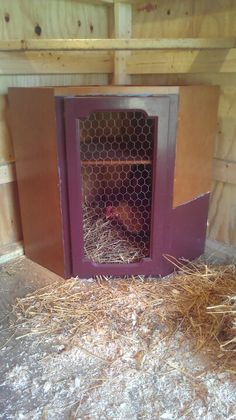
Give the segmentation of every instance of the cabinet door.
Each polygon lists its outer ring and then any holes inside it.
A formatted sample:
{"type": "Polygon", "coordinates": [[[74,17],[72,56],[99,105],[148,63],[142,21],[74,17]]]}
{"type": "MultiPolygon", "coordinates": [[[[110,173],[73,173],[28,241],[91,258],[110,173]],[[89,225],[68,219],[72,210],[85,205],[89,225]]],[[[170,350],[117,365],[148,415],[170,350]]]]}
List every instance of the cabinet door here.
{"type": "Polygon", "coordinates": [[[169,164],[174,161],[169,156],[174,154],[174,143],[169,143],[169,119],[171,99],[167,96],[145,97],[75,97],[65,98],[66,142],[69,200],[69,209],[73,275],[83,277],[98,275],[108,275],[117,276],[141,274],[147,275],[156,274],[163,274],[162,255],[167,249],[169,216],[170,218],[173,178],[173,171],[169,164]]]}

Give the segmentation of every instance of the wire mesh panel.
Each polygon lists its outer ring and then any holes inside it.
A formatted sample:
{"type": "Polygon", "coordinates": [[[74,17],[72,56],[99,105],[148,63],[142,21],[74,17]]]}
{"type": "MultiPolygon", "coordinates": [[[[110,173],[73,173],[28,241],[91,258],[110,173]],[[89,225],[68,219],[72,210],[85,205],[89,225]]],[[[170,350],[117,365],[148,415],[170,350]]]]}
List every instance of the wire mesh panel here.
{"type": "Polygon", "coordinates": [[[88,260],[98,263],[116,263],[139,262],[144,258],[150,256],[151,207],[152,203],[152,169],[153,143],[155,128],[155,119],[146,116],[143,111],[125,111],[95,112],[90,114],[88,118],[78,120],[77,130],[80,140],[80,150],[83,204],[83,219],[84,253],[88,260]]]}

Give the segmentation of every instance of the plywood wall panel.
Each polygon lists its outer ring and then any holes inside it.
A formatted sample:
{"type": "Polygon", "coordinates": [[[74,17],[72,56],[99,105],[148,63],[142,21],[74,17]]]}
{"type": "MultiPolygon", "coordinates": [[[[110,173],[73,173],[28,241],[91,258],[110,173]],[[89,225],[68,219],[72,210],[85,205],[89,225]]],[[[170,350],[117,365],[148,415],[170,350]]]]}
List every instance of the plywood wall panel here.
{"type": "Polygon", "coordinates": [[[174,50],[170,50],[150,52],[151,51],[133,53],[127,60],[126,69],[129,74],[155,74],[155,73],[159,74],[164,73],[164,74],[193,73],[235,73],[236,65],[236,49],[232,49],[226,50],[222,49],[218,50],[207,50],[207,49],[199,51],[195,50],[184,50],[178,51],[174,50]]]}
{"type": "Polygon", "coordinates": [[[236,36],[236,4],[235,0],[216,0],[212,1],[200,0],[194,0],[193,3],[193,10],[194,14],[193,23],[193,32],[194,36],[199,37],[232,37],[236,36]]]}
{"type": "Polygon", "coordinates": [[[19,207],[17,187],[16,182],[11,183],[3,184],[0,185],[0,245],[2,245],[20,240],[22,239],[22,235],[20,217],[20,211],[19,207]]]}
{"type": "Polygon", "coordinates": [[[220,182],[214,182],[211,196],[211,200],[209,216],[209,227],[208,229],[210,238],[220,242],[227,243],[225,244],[236,246],[236,185],[229,184],[220,182]]]}
{"type": "Polygon", "coordinates": [[[160,1],[144,2],[133,6],[133,27],[132,36],[135,38],[174,38],[193,37],[193,0],[183,0],[179,1],[173,0],[158,0],[160,1]]]}
{"type": "Polygon", "coordinates": [[[194,73],[190,74],[161,74],[139,75],[132,75],[132,84],[157,85],[155,84],[164,85],[180,85],[203,84],[210,84],[228,86],[232,86],[236,85],[236,73],[223,74],[217,73],[194,73]]]}
{"type": "Polygon", "coordinates": [[[0,5],[1,26],[0,27],[0,39],[6,39],[43,38],[103,38],[108,36],[108,27],[107,10],[106,5],[97,5],[81,3],[76,0],[1,0],[0,5]]]}
{"type": "Polygon", "coordinates": [[[14,155],[12,142],[10,133],[10,129],[9,124],[10,126],[9,117],[8,100],[7,95],[0,95],[0,163],[12,161],[14,159],[14,155]]]}
{"type": "Polygon", "coordinates": [[[133,6],[133,37],[142,38],[159,38],[157,37],[170,38],[197,37],[231,37],[236,36],[236,5],[235,0],[217,0],[213,1],[199,0],[158,0],[149,3],[145,2],[133,6]]]}
{"type": "Polygon", "coordinates": [[[94,52],[62,51],[55,52],[45,51],[28,51],[24,52],[7,52],[1,53],[0,74],[4,75],[19,74],[59,74],[72,73],[76,74],[111,73],[113,70],[113,58],[111,53],[103,52],[94,52]]]}
{"type": "Polygon", "coordinates": [[[105,74],[69,74],[61,74],[53,75],[49,74],[45,75],[34,74],[32,75],[5,75],[0,76],[0,94],[6,94],[8,90],[8,87],[25,87],[48,86],[67,86],[92,85],[106,85],[108,81],[108,76],[105,74]]]}
{"type": "Polygon", "coordinates": [[[221,93],[219,106],[218,121],[218,130],[216,140],[215,156],[223,159],[236,161],[236,85],[229,86],[221,85],[221,93]]]}

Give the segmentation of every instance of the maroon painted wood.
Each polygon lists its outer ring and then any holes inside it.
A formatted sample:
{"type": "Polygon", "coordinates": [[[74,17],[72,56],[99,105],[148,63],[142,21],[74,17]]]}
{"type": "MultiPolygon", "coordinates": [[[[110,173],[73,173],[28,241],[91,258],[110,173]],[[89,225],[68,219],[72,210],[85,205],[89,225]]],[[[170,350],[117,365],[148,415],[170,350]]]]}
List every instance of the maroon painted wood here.
{"type": "Polygon", "coordinates": [[[176,207],[172,212],[172,219],[171,226],[172,238],[171,255],[173,255],[177,258],[184,258],[190,260],[192,260],[200,255],[204,252],[205,239],[206,235],[207,223],[208,210],[210,194],[207,193],[183,205],[176,207]]]}
{"type": "Polygon", "coordinates": [[[177,100],[174,94],[172,98],[168,96],[148,97],[101,97],[65,98],[66,136],[68,179],[71,237],[72,263],[72,274],[84,277],[96,275],[109,275],[116,276],[142,274],[147,275],[161,275],[165,269],[163,265],[162,256],[168,249],[169,239],[166,234],[166,228],[170,225],[173,182],[173,166],[175,151],[175,140],[176,110],[177,100]],[[80,156],[80,144],[76,129],[76,120],[86,118],[91,112],[100,111],[110,111],[113,110],[143,110],[148,116],[156,119],[156,129],[153,154],[153,174],[151,224],[151,257],[145,259],[139,263],[109,264],[99,264],[86,260],[83,246],[82,205],[81,167],[80,156]]]}
{"type": "Polygon", "coordinates": [[[66,141],[65,132],[64,109],[64,97],[55,97],[55,104],[56,118],[57,138],[56,137],[57,144],[58,171],[60,195],[60,204],[62,223],[62,230],[63,234],[62,237],[64,253],[64,274],[65,278],[70,278],[72,275],[71,244],[70,237],[70,228],[69,207],[68,188],[68,184],[66,156],[66,141]]]}

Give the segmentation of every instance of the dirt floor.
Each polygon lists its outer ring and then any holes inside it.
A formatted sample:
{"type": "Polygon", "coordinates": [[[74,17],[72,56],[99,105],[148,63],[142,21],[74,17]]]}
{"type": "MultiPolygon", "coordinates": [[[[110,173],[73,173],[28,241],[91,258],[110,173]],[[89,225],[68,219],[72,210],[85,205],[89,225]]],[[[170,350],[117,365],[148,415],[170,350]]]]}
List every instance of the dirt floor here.
{"type": "MultiPolygon", "coordinates": [[[[228,371],[214,371],[206,350],[198,353],[192,351],[192,344],[179,328],[170,339],[166,338],[165,325],[158,323],[143,328],[142,334],[138,334],[134,311],[131,315],[133,326],[130,335],[117,335],[108,342],[104,339],[106,332],[102,327],[95,330],[91,325],[91,331],[70,344],[64,331],[55,335],[24,336],[20,338],[21,333],[10,326],[11,318],[11,305],[17,297],[22,296],[56,280],[56,276],[23,257],[0,266],[0,316],[1,320],[0,341],[0,419],[48,419],[52,420],[69,419],[114,419],[119,420],[132,419],[205,419],[209,420],[236,419],[236,386],[235,377],[228,371]]],[[[90,287],[91,281],[83,282],[83,287],[90,287]]]]}

